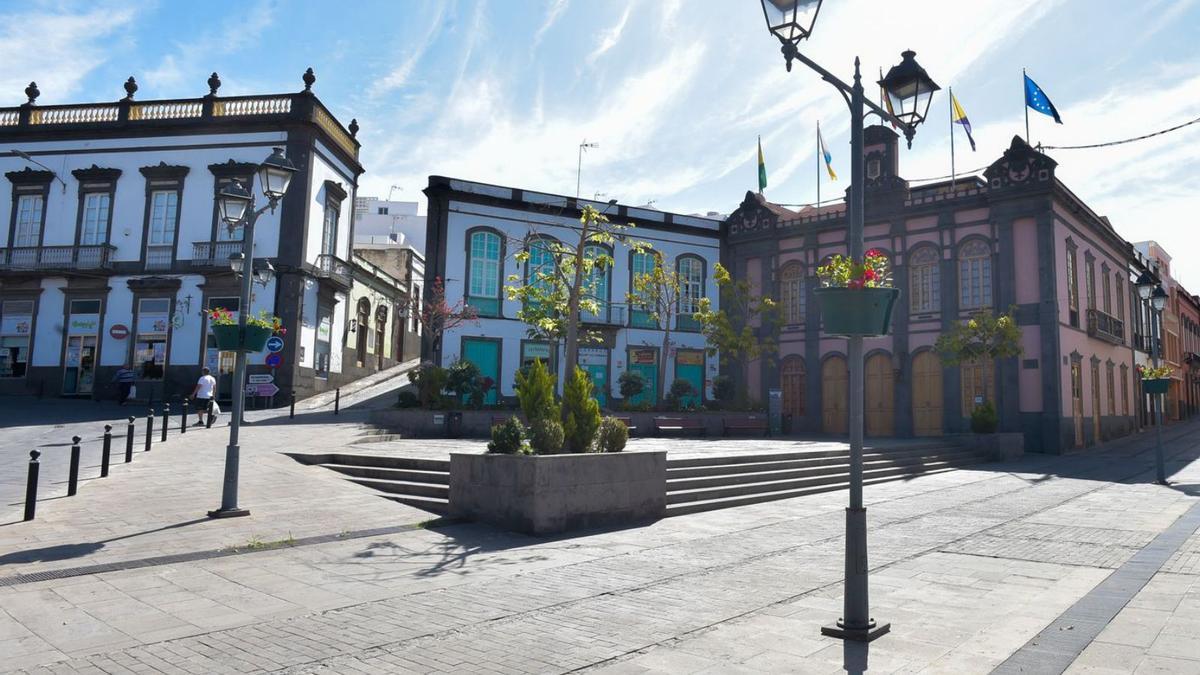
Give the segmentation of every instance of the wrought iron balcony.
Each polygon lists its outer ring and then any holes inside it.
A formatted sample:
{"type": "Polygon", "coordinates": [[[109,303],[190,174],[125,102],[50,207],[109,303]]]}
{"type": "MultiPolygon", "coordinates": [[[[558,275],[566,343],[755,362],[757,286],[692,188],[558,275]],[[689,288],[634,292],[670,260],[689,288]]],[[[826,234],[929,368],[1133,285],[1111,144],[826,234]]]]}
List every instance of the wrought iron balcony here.
{"type": "Polygon", "coordinates": [[[1115,344],[1124,344],[1125,338],[1125,329],[1124,322],[1102,311],[1090,308],[1087,312],[1087,332],[1089,336],[1115,344]]]}
{"type": "Polygon", "coordinates": [[[621,304],[600,302],[599,310],[595,314],[581,309],[580,312],[580,319],[581,323],[586,324],[610,326],[625,326],[627,305],[621,304]]]}
{"type": "Polygon", "coordinates": [[[230,257],[243,251],[243,241],[221,241],[215,242],[207,241],[193,242],[192,258],[191,263],[193,267],[201,267],[230,269],[230,257]]]}
{"type": "Polygon", "coordinates": [[[100,245],[66,246],[15,247],[6,252],[0,251],[0,269],[11,271],[91,270],[103,270],[112,268],[112,255],[117,247],[107,244],[100,245]]]}
{"type": "Polygon", "coordinates": [[[345,288],[349,289],[351,285],[351,272],[349,264],[333,255],[327,254],[323,254],[318,256],[316,267],[317,276],[331,280],[345,288]]]}

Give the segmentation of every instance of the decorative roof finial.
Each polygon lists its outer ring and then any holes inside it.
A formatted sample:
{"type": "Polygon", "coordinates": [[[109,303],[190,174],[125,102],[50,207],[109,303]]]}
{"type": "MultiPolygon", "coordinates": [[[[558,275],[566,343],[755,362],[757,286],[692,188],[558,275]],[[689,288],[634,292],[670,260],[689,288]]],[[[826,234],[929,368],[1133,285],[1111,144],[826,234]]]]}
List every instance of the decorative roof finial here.
{"type": "Polygon", "coordinates": [[[209,96],[216,96],[217,92],[222,84],[217,72],[213,72],[207,81],[207,83],[210,89],[209,96]]]}
{"type": "Polygon", "coordinates": [[[311,92],[312,85],[315,83],[316,79],[313,69],[309,66],[306,70],[302,78],[305,85],[304,92],[311,92]]]}
{"type": "Polygon", "coordinates": [[[355,117],[350,123],[348,129],[352,137],[356,137],[357,133],[359,130],[359,126],[355,117]]]}
{"type": "Polygon", "coordinates": [[[138,86],[134,77],[130,76],[124,84],[124,88],[127,94],[126,99],[132,100],[136,91],[138,90],[138,86]]]}
{"type": "Polygon", "coordinates": [[[40,91],[35,82],[30,82],[30,84],[26,87],[24,91],[28,98],[28,105],[36,105],[36,100],[40,95],[40,91]]]}

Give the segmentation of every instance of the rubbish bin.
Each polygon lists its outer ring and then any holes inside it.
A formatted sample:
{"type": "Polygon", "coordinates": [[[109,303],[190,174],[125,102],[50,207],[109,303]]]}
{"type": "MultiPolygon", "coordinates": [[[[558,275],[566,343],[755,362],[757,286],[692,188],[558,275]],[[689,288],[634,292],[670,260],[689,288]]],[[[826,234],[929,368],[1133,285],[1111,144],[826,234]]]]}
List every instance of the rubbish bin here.
{"type": "Polygon", "coordinates": [[[446,418],[446,434],[447,438],[460,438],[462,434],[462,411],[452,411],[447,413],[446,418]]]}

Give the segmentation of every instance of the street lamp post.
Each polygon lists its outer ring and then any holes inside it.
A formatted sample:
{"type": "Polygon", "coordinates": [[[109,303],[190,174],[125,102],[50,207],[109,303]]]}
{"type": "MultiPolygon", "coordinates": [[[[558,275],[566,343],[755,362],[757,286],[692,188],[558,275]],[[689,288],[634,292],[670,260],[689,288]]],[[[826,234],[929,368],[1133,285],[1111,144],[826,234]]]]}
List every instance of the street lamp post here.
{"type": "MultiPolygon", "coordinates": [[[[1160,365],[1161,316],[1168,297],[1161,285],[1157,284],[1153,276],[1148,271],[1141,274],[1135,284],[1140,298],[1144,301],[1148,301],[1151,309],[1151,355],[1153,367],[1157,369],[1160,365]]],[[[1152,412],[1156,427],[1156,483],[1167,485],[1164,454],[1162,442],[1162,406],[1159,398],[1160,394],[1151,394],[1152,412]]]]}
{"type": "MultiPolygon", "coordinates": [[[[916,62],[914,51],[904,51],[901,64],[892,68],[880,83],[889,97],[890,110],[886,110],[866,99],[860,73],[860,62],[856,57],[853,84],[849,85],[799,52],[798,44],[811,35],[822,0],[761,0],[769,31],[781,41],[787,69],[797,60],[809,67],[837,89],[849,105],[851,116],[851,181],[847,206],[849,255],[855,261],[862,261],[864,249],[864,181],[863,137],[866,109],[901,127],[910,148],[916,126],[925,119],[933,92],[940,89],[916,62]]],[[[864,365],[862,336],[848,337],[850,474],[849,505],[846,510],[845,589],[843,615],[835,624],[822,627],[822,634],[849,640],[870,641],[888,632],[891,624],[876,622],[869,613],[866,512],[863,502],[864,365]]]]}
{"type": "MultiPolygon", "coordinates": [[[[274,212],[287,189],[297,168],[285,156],[281,148],[274,148],[272,153],[260,166],[257,172],[261,190],[268,200],[266,205],[256,210],[254,196],[236,181],[221,190],[218,196],[218,207],[222,219],[232,232],[239,227],[243,228],[243,251],[231,257],[230,264],[235,273],[241,272],[241,289],[238,320],[239,340],[243,340],[251,301],[252,284],[257,276],[259,280],[269,279],[269,262],[261,272],[255,272],[253,261],[254,227],[258,217],[268,210],[274,212]]],[[[226,451],[221,507],[206,514],[213,518],[248,516],[250,510],[238,507],[238,489],[240,454],[238,440],[245,401],[246,352],[240,348],[236,353],[229,441],[226,451]]]]}

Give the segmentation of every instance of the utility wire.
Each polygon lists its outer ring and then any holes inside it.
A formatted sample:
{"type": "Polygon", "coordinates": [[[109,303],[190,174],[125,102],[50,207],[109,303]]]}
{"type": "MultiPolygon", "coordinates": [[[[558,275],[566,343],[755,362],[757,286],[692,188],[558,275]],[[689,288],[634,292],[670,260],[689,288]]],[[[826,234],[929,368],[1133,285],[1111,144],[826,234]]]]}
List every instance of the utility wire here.
{"type": "Polygon", "coordinates": [[[1131,138],[1120,140],[1101,143],[1083,145],[1067,146],[1043,146],[1039,144],[1038,148],[1060,150],[1089,149],[1119,145],[1147,139],[1175,131],[1200,122],[1200,116],[1187,122],[1165,129],[1151,133],[1131,138]]]}

